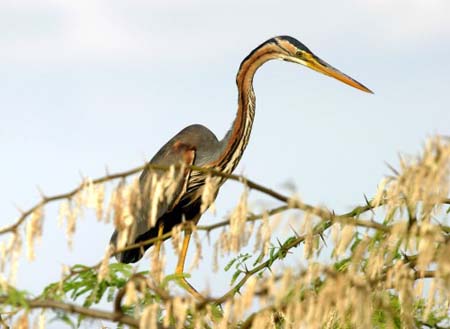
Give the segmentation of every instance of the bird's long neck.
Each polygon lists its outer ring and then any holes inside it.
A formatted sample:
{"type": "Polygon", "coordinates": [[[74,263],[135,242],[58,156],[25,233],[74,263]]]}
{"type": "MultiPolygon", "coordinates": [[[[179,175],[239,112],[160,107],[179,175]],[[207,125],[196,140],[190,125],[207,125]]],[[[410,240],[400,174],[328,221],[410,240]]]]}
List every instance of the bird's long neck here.
{"type": "Polygon", "coordinates": [[[240,66],[236,79],[238,90],[238,108],[236,117],[231,128],[221,141],[221,146],[220,154],[217,160],[214,164],[217,168],[227,173],[231,173],[237,165],[248,143],[254,118],[255,110],[255,96],[253,88],[253,78],[257,69],[262,65],[269,60],[277,58],[279,51],[272,43],[266,42],[251,52],[243,61],[240,66]]]}

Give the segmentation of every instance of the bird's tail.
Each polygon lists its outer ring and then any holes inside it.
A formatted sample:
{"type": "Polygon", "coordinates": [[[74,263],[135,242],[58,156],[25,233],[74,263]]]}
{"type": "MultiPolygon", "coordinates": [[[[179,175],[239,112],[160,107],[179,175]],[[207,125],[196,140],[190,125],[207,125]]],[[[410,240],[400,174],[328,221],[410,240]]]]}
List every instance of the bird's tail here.
{"type": "MultiPolygon", "coordinates": [[[[151,247],[155,243],[150,243],[128,250],[126,250],[115,255],[118,262],[125,263],[134,263],[140,260],[143,256],[146,250],[151,247]]],[[[159,225],[157,224],[145,233],[137,237],[134,241],[131,241],[125,245],[127,246],[142,242],[158,237],[158,229],[159,225]]],[[[110,242],[111,246],[117,247],[117,241],[118,233],[116,229],[111,237],[110,242]]],[[[173,227],[164,227],[163,234],[169,232],[173,227]]]]}

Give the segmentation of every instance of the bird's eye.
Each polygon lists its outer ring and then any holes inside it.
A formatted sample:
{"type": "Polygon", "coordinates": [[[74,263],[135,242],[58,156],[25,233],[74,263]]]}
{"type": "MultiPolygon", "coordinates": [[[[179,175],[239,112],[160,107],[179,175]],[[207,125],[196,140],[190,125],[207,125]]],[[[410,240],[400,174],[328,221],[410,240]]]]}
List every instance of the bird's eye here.
{"type": "Polygon", "coordinates": [[[301,57],[302,57],[303,53],[302,51],[297,51],[296,54],[296,56],[301,57]]]}

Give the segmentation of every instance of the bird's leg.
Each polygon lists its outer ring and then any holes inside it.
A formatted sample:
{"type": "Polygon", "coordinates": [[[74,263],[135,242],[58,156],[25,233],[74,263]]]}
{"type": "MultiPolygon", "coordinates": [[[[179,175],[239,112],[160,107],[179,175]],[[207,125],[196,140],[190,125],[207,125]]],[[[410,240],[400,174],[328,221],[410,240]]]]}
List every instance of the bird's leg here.
{"type": "Polygon", "coordinates": [[[191,230],[187,231],[186,230],[183,241],[182,249],[180,252],[178,261],[175,274],[176,273],[178,274],[183,273],[184,269],[184,266],[186,258],[188,248],[190,240],[191,234],[191,230]]]}
{"type": "Polygon", "coordinates": [[[159,255],[162,242],[161,238],[162,234],[163,236],[164,224],[161,223],[158,228],[158,236],[157,234],[158,239],[155,245],[155,251],[154,251],[156,255],[159,255]]]}
{"type": "Polygon", "coordinates": [[[154,248],[152,252],[152,272],[155,279],[158,283],[160,283],[162,279],[162,275],[163,271],[162,266],[160,255],[160,251],[162,243],[162,241],[161,237],[163,234],[164,225],[161,223],[158,227],[158,236],[157,234],[158,239],[155,243],[154,248]]]}
{"type": "Polygon", "coordinates": [[[184,267],[188,248],[192,232],[190,231],[192,230],[186,230],[185,233],[183,241],[182,249],[180,252],[178,261],[175,273],[181,275],[180,280],[185,289],[192,295],[196,298],[200,300],[203,300],[204,298],[186,279],[183,275],[184,271],[184,267]]]}

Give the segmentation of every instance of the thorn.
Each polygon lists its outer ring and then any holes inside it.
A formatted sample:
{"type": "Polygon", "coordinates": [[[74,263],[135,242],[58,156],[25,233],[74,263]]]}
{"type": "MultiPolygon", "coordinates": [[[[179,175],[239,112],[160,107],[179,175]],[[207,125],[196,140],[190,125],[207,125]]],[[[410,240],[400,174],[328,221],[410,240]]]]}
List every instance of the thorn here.
{"type": "Polygon", "coordinates": [[[277,237],[277,241],[278,243],[280,248],[284,247],[283,246],[278,238],[277,237]]]}
{"type": "Polygon", "coordinates": [[[367,206],[371,207],[371,206],[366,194],[364,193],[363,192],[364,199],[366,203],[367,206]]]}
{"type": "Polygon", "coordinates": [[[109,169],[107,164],[106,166],[105,164],[105,172],[107,177],[111,176],[110,175],[109,169]]]}
{"type": "Polygon", "coordinates": [[[401,254],[404,259],[408,262],[409,262],[409,256],[405,253],[402,251],[400,251],[401,254]]]}
{"type": "Polygon", "coordinates": [[[327,244],[326,241],[323,236],[323,232],[319,233],[319,235],[322,241],[327,248],[327,244]]]}
{"type": "MultiPolygon", "coordinates": [[[[385,164],[395,175],[396,176],[398,177],[400,174],[394,167],[387,162],[386,161],[384,162],[385,164]]],[[[402,160],[401,158],[400,156],[400,160],[402,160]]]]}
{"type": "Polygon", "coordinates": [[[45,200],[46,199],[46,195],[45,194],[39,185],[36,185],[36,189],[37,189],[41,197],[41,198],[45,200]]]}
{"type": "Polygon", "coordinates": [[[370,202],[367,197],[366,194],[363,194],[366,204],[369,208],[369,209],[374,216],[375,214],[375,213],[371,204],[370,203],[370,202]]]}
{"type": "Polygon", "coordinates": [[[297,239],[298,238],[301,236],[295,231],[295,229],[291,226],[293,225],[289,224],[290,227],[297,239]]]}
{"type": "Polygon", "coordinates": [[[14,202],[12,202],[12,204],[16,210],[22,214],[25,212],[19,205],[14,202]]]}

